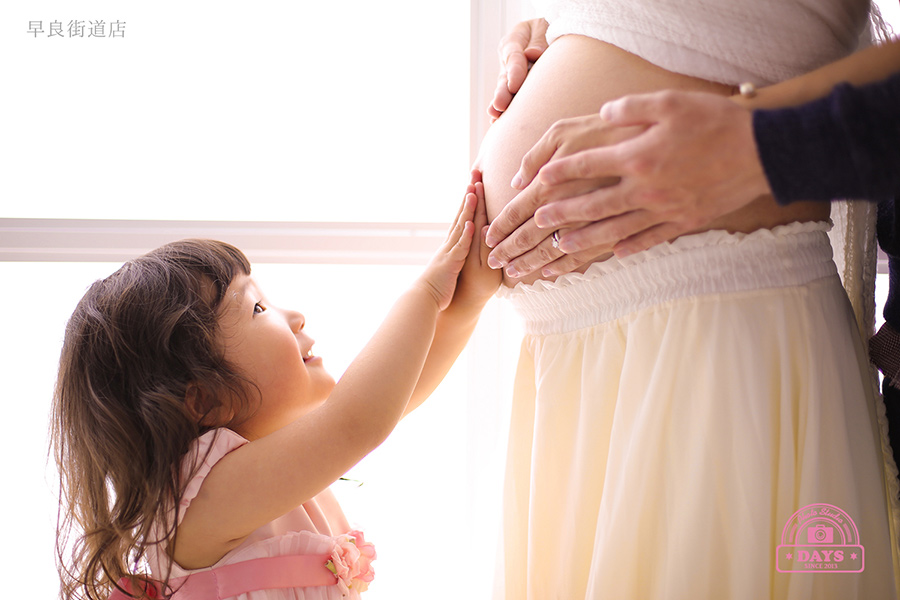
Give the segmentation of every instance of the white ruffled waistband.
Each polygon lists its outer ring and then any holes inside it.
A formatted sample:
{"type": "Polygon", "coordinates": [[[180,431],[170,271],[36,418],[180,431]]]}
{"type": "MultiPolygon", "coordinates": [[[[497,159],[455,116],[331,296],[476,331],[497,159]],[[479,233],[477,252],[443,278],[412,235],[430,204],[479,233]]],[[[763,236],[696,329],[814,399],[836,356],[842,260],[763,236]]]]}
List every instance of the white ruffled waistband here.
{"type": "Polygon", "coordinates": [[[541,280],[529,285],[519,284],[513,288],[501,287],[498,295],[509,299],[524,320],[526,334],[543,334],[561,333],[612,321],[633,312],[674,300],[704,295],[803,285],[819,279],[837,274],[827,233],[831,226],[826,222],[797,222],[770,229],[761,229],[748,234],[715,230],[682,237],[620,260],[615,258],[593,264],[583,273],[571,273],[552,281],[541,280]]]}

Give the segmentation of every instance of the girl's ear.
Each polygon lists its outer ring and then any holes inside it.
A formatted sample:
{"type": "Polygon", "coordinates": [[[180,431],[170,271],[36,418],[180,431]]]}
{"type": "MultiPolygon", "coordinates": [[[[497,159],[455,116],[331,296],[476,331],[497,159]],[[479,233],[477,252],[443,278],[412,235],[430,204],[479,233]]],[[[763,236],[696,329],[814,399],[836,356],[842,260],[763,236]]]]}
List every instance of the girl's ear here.
{"type": "Polygon", "coordinates": [[[213,396],[205,387],[200,384],[191,382],[188,386],[185,395],[185,406],[192,419],[201,426],[216,427],[224,426],[234,418],[234,411],[229,407],[217,402],[213,396]]]}

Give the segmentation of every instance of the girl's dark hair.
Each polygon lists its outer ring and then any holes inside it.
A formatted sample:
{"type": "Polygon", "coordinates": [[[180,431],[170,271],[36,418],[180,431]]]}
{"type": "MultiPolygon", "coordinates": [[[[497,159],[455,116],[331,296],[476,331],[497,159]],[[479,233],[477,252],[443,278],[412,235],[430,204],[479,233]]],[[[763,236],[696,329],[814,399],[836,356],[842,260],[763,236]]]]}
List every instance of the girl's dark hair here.
{"type": "Polygon", "coordinates": [[[51,438],[60,476],[60,510],[57,549],[62,598],[105,600],[121,577],[130,576],[139,585],[135,572],[145,560],[147,548],[154,543],[174,544],[175,528],[169,511],[176,510],[182,493],[181,464],[193,440],[212,426],[220,426],[189,411],[185,401],[189,388],[199,389],[215,404],[247,402],[253,385],[224,361],[218,336],[217,314],[230,282],[239,274],[250,274],[250,263],[241,251],[226,243],[208,240],[182,240],[157,249],[127,263],[110,276],[93,284],[82,298],[67,325],[52,408],[51,438]]]}

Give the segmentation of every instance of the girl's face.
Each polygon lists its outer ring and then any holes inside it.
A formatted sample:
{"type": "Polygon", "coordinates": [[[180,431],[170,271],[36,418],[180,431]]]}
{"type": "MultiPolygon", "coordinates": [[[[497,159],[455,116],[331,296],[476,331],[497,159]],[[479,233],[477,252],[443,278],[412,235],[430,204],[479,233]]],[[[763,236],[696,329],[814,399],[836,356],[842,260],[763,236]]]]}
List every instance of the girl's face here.
{"type": "Polygon", "coordinates": [[[313,341],[303,330],[305,319],[299,312],[281,309],[269,304],[254,279],[246,275],[237,275],[228,288],[221,309],[220,323],[225,359],[255,383],[261,394],[259,406],[253,407],[248,418],[231,427],[236,433],[250,440],[257,439],[282,428],[325,401],[335,385],[335,381],[325,370],[322,359],[312,354],[313,341]]]}

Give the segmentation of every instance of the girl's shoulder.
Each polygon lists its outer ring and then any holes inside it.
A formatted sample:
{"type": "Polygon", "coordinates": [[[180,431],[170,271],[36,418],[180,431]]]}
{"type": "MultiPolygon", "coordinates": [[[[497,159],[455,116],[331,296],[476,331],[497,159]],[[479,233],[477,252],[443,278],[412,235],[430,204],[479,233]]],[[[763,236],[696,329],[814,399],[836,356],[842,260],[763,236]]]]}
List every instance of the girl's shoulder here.
{"type": "Polygon", "coordinates": [[[193,442],[188,457],[189,458],[192,453],[202,459],[206,452],[221,454],[216,461],[229,452],[245,444],[250,442],[229,428],[222,427],[210,430],[199,437],[193,442]]]}
{"type": "Polygon", "coordinates": [[[185,484],[183,493],[180,500],[178,513],[179,521],[183,518],[186,509],[197,495],[204,481],[214,466],[226,455],[236,449],[248,443],[249,441],[228,428],[218,428],[206,432],[193,442],[182,463],[182,480],[185,484]]]}
{"type": "MultiPolygon", "coordinates": [[[[203,482],[218,462],[225,456],[249,442],[245,439],[227,428],[218,428],[206,432],[192,442],[181,463],[181,471],[182,493],[179,499],[177,512],[171,500],[167,502],[166,517],[160,522],[154,523],[154,530],[152,535],[153,539],[164,539],[173,526],[181,525],[187,509],[198,495],[203,482]]],[[[167,543],[150,545],[147,549],[147,558],[153,575],[158,578],[171,569],[180,570],[171,560],[165,548],[167,543]]]]}

